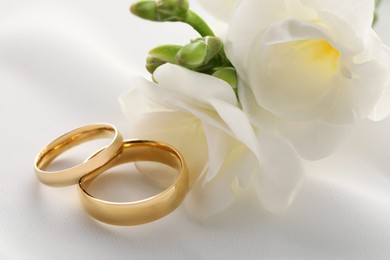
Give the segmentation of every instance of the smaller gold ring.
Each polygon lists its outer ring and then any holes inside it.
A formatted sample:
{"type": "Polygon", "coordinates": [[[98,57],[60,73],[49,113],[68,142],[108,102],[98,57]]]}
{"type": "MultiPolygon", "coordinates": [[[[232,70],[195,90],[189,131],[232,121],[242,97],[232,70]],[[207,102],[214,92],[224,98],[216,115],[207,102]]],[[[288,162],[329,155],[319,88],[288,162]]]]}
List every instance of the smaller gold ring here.
{"type": "MultiPolygon", "coordinates": [[[[153,141],[139,140],[128,140],[123,142],[123,149],[122,154],[109,163],[102,167],[81,178],[79,182],[79,191],[82,204],[86,210],[91,216],[100,221],[109,224],[124,226],[139,225],[154,221],[163,217],[170,213],[181,204],[189,190],[189,174],[185,163],[180,153],[172,147],[168,145],[153,141]],[[168,165],[179,172],[179,175],[172,185],[160,193],[147,199],[130,202],[112,202],[99,199],[91,195],[87,190],[91,182],[98,176],[110,168],[122,164],[136,161],[150,161],[157,162],[168,165]]],[[[100,154],[98,150],[91,158],[100,154]]]]}
{"type": "Polygon", "coordinates": [[[34,167],[35,172],[39,180],[46,185],[55,186],[65,186],[78,183],[79,179],[83,176],[107,163],[121,153],[123,139],[117,128],[109,124],[102,123],[83,126],[73,130],[59,137],[46,146],[40,151],[35,160],[34,167]],[[83,162],[83,163],[67,169],[56,171],[44,171],[54,159],[67,150],[82,143],[99,138],[114,137],[111,143],[96,156],[90,160],[83,162]]]}

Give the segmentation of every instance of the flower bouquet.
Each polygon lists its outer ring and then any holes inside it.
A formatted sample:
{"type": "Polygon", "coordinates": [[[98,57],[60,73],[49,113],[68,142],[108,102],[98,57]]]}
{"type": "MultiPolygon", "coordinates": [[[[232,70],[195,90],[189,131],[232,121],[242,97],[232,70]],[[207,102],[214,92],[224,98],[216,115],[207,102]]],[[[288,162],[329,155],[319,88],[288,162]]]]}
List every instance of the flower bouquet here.
{"type": "Polygon", "coordinates": [[[199,34],[199,38],[193,39],[186,45],[165,45],[156,47],[150,51],[146,60],[146,68],[152,75],[151,80],[134,77],[131,88],[119,98],[124,112],[132,124],[133,134],[141,137],[161,140],[171,144],[181,151],[189,166],[192,187],[184,203],[192,215],[206,217],[226,209],[234,200],[241,189],[255,188],[259,200],[266,209],[273,212],[285,209],[292,201],[305,176],[304,160],[318,160],[330,155],[345,142],[358,121],[365,119],[376,121],[384,119],[390,112],[390,49],[383,44],[373,29],[374,19],[379,1],[326,0],[207,0],[201,1],[204,7],[219,19],[226,22],[226,29],[218,38],[204,20],[190,9],[189,1],[181,0],[140,1],[132,5],[131,12],[141,18],[161,22],[181,22],[192,26],[199,34]]]}

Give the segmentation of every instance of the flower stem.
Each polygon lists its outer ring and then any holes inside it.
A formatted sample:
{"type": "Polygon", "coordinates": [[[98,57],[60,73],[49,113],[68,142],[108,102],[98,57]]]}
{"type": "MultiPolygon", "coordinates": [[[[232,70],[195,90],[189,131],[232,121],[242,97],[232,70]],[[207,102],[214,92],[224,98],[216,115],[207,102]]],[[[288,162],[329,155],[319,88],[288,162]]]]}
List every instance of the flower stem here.
{"type": "Polygon", "coordinates": [[[188,12],[184,22],[188,24],[199,33],[202,37],[211,36],[215,36],[214,32],[212,30],[204,20],[198,15],[194,12],[190,10],[188,10],[188,12]]]}
{"type": "Polygon", "coordinates": [[[378,9],[382,1],[383,0],[375,0],[375,7],[374,14],[374,18],[372,26],[374,27],[378,20],[378,9]]]}

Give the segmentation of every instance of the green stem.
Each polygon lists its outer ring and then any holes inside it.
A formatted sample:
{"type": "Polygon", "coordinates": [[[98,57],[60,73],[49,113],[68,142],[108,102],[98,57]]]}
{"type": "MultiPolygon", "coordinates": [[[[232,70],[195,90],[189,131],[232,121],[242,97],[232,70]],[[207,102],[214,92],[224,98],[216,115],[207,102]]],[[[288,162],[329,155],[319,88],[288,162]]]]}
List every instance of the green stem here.
{"type": "Polygon", "coordinates": [[[183,22],[184,22],[188,24],[199,33],[202,37],[211,36],[215,36],[214,32],[211,29],[205,21],[198,15],[194,12],[190,10],[189,9],[186,18],[183,22]]]}
{"type": "Polygon", "coordinates": [[[375,0],[375,5],[374,18],[372,26],[374,27],[378,20],[378,9],[382,1],[383,0],[375,0]]]}

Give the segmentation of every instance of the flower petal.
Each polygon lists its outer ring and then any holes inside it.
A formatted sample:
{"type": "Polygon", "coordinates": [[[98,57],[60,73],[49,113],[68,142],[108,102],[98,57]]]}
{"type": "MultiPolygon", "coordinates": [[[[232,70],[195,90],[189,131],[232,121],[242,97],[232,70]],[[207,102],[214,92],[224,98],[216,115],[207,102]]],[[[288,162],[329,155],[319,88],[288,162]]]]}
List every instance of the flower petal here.
{"type": "Polygon", "coordinates": [[[225,160],[232,149],[234,149],[234,145],[237,145],[237,141],[233,144],[232,142],[234,139],[226,133],[215,127],[211,125],[207,124],[203,124],[203,127],[207,141],[209,158],[208,168],[208,172],[203,181],[203,185],[208,182],[215,178],[219,172],[225,160]]]}
{"type": "Polygon", "coordinates": [[[250,117],[251,122],[260,129],[276,133],[290,141],[297,151],[299,155],[308,160],[317,160],[328,156],[344,143],[347,139],[352,129],[352,125],[341,125],[339,126],[318,120],[303,122],[291,122],[280,119],[258,105],[250,88],[246,87],[244,83],[240,82],[241,86],[239,89],[239,96],[244,110],[250,117]]]}
{"type": "Polygon", "coordinates": [[[231,87],[225,82],[219,79],[213,77],[188,70],[174,65],[165,65],[160,68],[155,76],[156,80],[160,83],[158,88],[153,88],[153,92],[158,93],[154,96],[155,102],[164,102],[165,106],[182,111],[185,111],[195,116],[207,124],[210,124],[245,144],[254,154],[258,159],[258,151],[257,140],[248,118],[242,110],[238,108],[237,99],[231,87]],[[172,84],[168,84],[173,78],[177,79],[172,84]]]}
{"type": "Polygon", "coordinates": [[[328,111],[335,101],[329,97],[335,89],[334,82],[339,74],[339,52],[328,42],[332,40],[320,26],[294,19],[274,23],[262,37],[261,44],[256,40],[251,48],[251,57],[248,61],[247,77],[257,102],[269,111],[285,119],[301,121],[317,118],[328,111]]]}
{"type": "MultiPolygon", "coordinates": [[[[372,30],[370,39],[367,45],[368,45],[367,52],[363,53],[356,58],[358,62],[364,62],[371,59],[378,63],[387,71],[385,75],[390,75],[390,48],[384,45],[377,35],[372,30]]],[[[382,81],[382,86],[385,85],[380,97],[375,107],[371,111],[368,117],[374,121],[378,121],[382,120],[390,114],[390,76],[387,83],[382,81]]],[[[370,86],[377,88],[381,86],[370,84],[370,86]]]]}
{"type": "MultiPolygon", "coordinates": [[[[388,74],[390,71],[385,69],[382,65],[375,61],[371,61],[363,64],[354,65],[352,70],[355,74],[355,77],[350,81],[351,95],[353,99],[353,107],[356,112],[361,119],[363,119],[374,112],[375,107],[384,92],[388,86],[389,82],[389,78],[388,74]]],[[[378,111],[375,112],[378,118],[379,114],[378,111]]],[[[382,117],[386,116],[385,113],[382,117]]]]}
{"type": "Polygon", "coordinates": [[[251,150],[255,157],[259,159],[258,151],[259,147],[257,141],[257,139],[252,126],[249,119],[243,111],[237,107],[233,106],[228,106],[219,100],[216,99],[211,102],[217,114],[218,114],[229,130],[228,133],[243,144],[249,149],[251,150]]]}
{"type": "Polygon", "coordinates": [[[234,8],[238,1],[239,0],[199,0],[200,4],[213,15],[217,18],[223,21],[227,22],[232,13],[234,8]]]}
{"type": "Polygon", "coordinates": [[[267,29],[255,43],[260,42],[265,45],[270,45],[303,40],[315,40],[322,39],[327,41],[333,43],[333,40],[329,33],[326,29],[315,23],[309,22],[303,20],[291,18],[280,21],[276,21],[270,25],[267,29]]]}
{"type": "Polygon", "coordinates": [[[289,140],[294,146],[302,157],[309,160],[318,160],[328,156],[337,150],[340,146],[346,142],[353,128],[353,125],[334,125],[318,120],[313,120],[305,123],[294,122],[294,123],[281,121],[278,126],[279,134],[289,140]]]}
{"type": "Polygon", "coordinates": [[[325,0],[327,1],[319,0],[302,0],[303,3],[310,7],[314,10],[318,10],[320,12],[325,12],[332,13],[336,16],[341,18],[348,22],[348,23],[354,30],[357,35],[362,39],[367,39],[369,33],[371,29],[373,19],[374,9],[375,5],[373,0],[325,0]]]}
{"type": "Polygon", "coordinates": [[[200,218],[206,218],[224,210],[234,201],[235,195],[232,187],[237,181],[246,182],[248,185],[248,176],[252,176],[255,169],[256,171],[257,160],[250,151],[238,143],[238,146],[225,159],[220,170],[213,180],[206,183],[202,179],[194,185],[188,195],[184,203],[188,211],[194,216],[200,218]],[[246,177],[241,176],[246,174],[246,177]]]}
{"type": "Polygon", "coordinates": [[[375,107],[371,112],[368,117],[370,120],[375,121],[380,121],[384,119],[390,115],[390,83],[388,83],[386,88],[382,94],[375,107]]]}
{"type": "Polygon", "coordinates": [[[273,131],[277,131],[277,124],[278,120],[275,116],[265,109],[258,104],[253,93],[252,89],[247,86],[243,81],[239,80],[238,86],[238,95],[244,112],[248,115],[251,122],[253,124],[258,128],[273,132],[273,131]]]}
{"type": "Polygon", "coordinates": [[[292,146],[289,142],[269,132],[260,130],[258,135],[261,148],[262,165],[261,166],[262,174],[257,176],[256,189],[259,199],[267,209],[273,212],[286,209],[292,201],[299,187],[303,180],[304,170],[299,157],[292,146]]]}
{"type": "Polygon", "coordinates": [[[214,97],[236,106],[237,104],[237,100],[231,86],[223,80],[204,74],[192,71],[176,65],[166,64],[159,67],[153,74],[154,78],[159,84],[160,87],[179,93],[188,100],[192,100],[192,103],[198,104],[200,105],[205,103],[205,97],[210,98],[214,97]]]}
{"type": "Polygon", "coordinates": [[[132,80],[132,87],[127,91],[119,96],[119,102],[121,106],[123,112],[131,123],[134,118],[140,115],[148,112],[157,111],[163,111],[168,109],[154,102],[150,99],[145,97],[145,92],[149,87],[154,88],[155,84],[143,78],[139,77],[134,77],[132,80]]]}
{"type": "Polygon", "coordinates": [[[348,55],[356,54],[364,50],[364,43],[362,39],[353,29],[349,23],[342,18],[338,16],[333,13],[326,11],[322,11],[324,12],[320,12],[320,16],[319,18],[323,26],[327,28],[331,33],[334,41],[334,45],[339,49],[340,49],[343,54],[350,54],[348,55]]]}
{"type": "Polygon", "coordinates": [[[287,10],[288,13],[290,18],[299,18],[303,20],[309,21],[313,21],[318,20],[318,14],[310,8],[309,8],[300,0],[286,0],[285,3],[287,10]]]}
{"type": "Polygon", "coordinates": [[[274,21],[282,19],[286,16],[287,11],[284,0],[261,1],[255,0],[248,0],[246,1],[240,1],[235,10],[230,20],[227,38],[225,45],[225,50],[228,57],[239,72],[244,72],[247,68],[247,61],[250,45],[258,34],[258,33],[263,31],[274,21]]]}
{"type": "Polygon", "coordinates": [[[353,102],[351,94],[351,89],[354,89],[350,84],[345,82],[347,79],[340,77],[335,82],[335,90],[333,94],[334,104],[329,111],[320,117],[319,120],[327,124],[338,126],[350,126],[354,124],[356,120],[356,114],[353,108],[353,102]]]}

